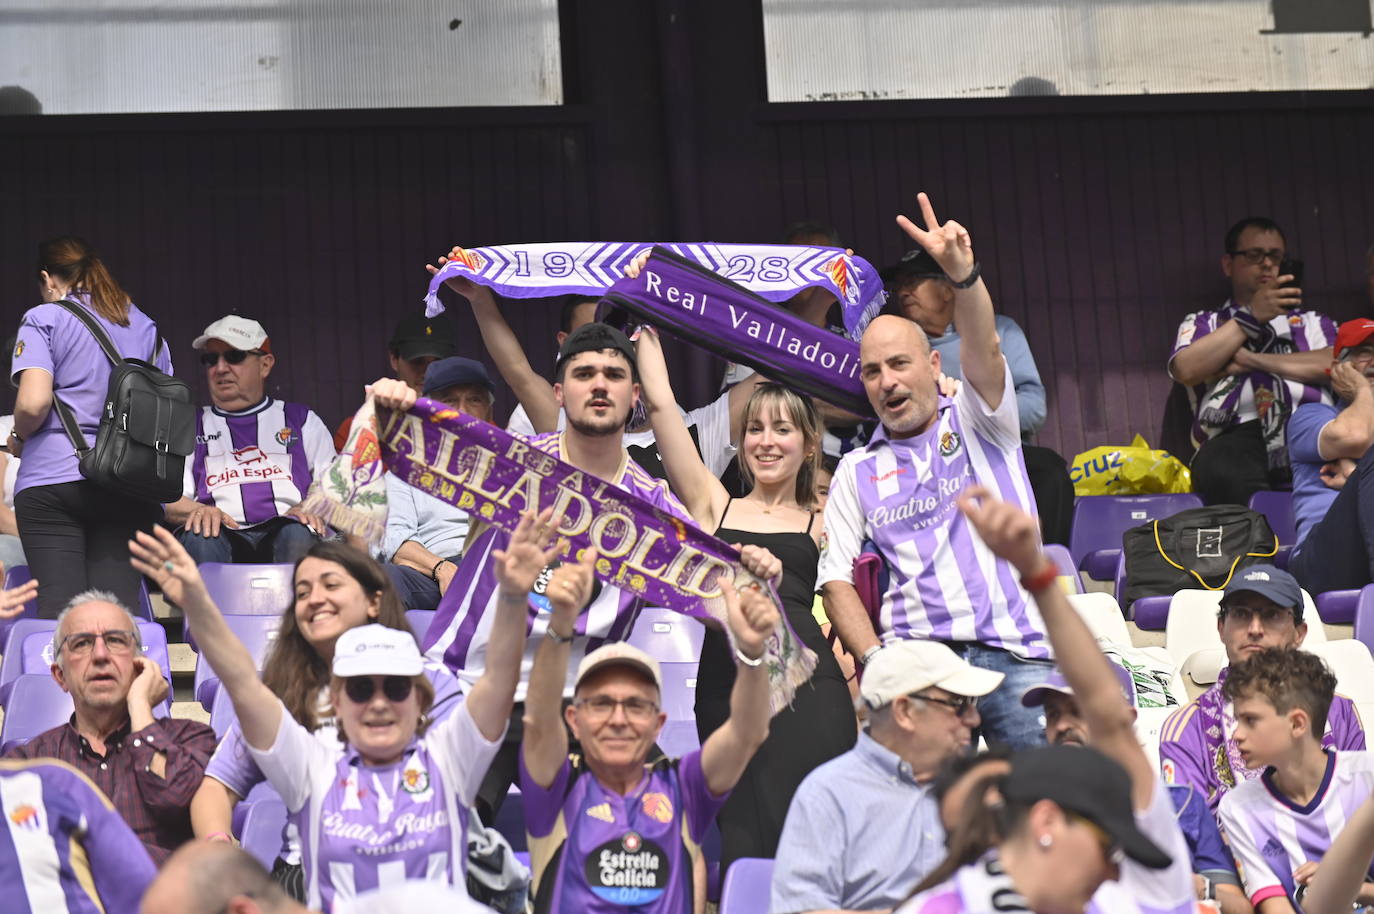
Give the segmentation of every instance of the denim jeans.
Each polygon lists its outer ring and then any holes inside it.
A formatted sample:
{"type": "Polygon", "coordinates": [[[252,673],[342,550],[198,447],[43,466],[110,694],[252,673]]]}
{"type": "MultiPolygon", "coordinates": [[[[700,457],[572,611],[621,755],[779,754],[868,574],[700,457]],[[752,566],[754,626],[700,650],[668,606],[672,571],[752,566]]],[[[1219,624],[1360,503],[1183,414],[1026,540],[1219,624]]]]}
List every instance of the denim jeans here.
{"type": "Polygon", "coordinates": [[[319,539],[309,527],[290,518],[280,517],[251,527],[236,529],[221,525],[218,537],[207,537],[178,528],[174,534],[196,563],[263,563],[294,564],[319,539]]]}
{"type": "Polygon", "coordinates": [[[1025,659],[1004,650],[992,648],[977,642],[954,642],[947,645],[975,667],[1003,673],[1005,678],[997,690],[979,700],[978,710],[983,721],[973,737],[980,735],[990,744],[1002,743],[1016,749],[1044,744],[1044,726],[1042,708],[1023,708],[1020,699],[1026,690],[1045,681],[1055,667],[1051,661],[1025,659]]]}

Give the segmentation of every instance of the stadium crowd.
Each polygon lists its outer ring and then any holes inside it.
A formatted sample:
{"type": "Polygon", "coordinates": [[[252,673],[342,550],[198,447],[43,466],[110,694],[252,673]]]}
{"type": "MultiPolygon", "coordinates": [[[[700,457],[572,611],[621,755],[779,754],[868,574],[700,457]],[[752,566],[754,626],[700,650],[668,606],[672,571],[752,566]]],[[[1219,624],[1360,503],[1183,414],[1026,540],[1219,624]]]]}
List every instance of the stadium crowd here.
{"type": "MultiPolygon", "coordinates": [[[[333,432],[311,408],[266,393],[279,352],[262,322],[232,313],[212,322],[192,343],[211,401],[187,414],[185,454],[160,439],[154,452],[181,465],[180,495],[162,500],[89,478],[111,424],[110,379],[127,369],[172,376],[177,354],[85,241],[61,237],[38,247],[39,304],[24,313],[11,354],[17,401],[6,439],[0,553],[8,567],[0,611],[5,620],[0,856],[7,910],[41,912],[525,911],[798,914],[805,912],[1337,912],[1374,904],[1374,774],[1356,701],[1337,692],[1337,672],[1303,644],[1323,627],[1310,597],[1374,579],[1374,318],[1341,324],[1304,307],[1280,226],[1265,218],[1243,218],[1226,234],[1220,263],[1232,296],[1181,321],[1167,372],[1192,392],[1195,489],[1208,504],[1246,504],[1255,491],[1291,488],[1298,542],[1285,563],[1240,566],[1214,596],[1219,672],[1192,700],[1166,669],[1163,701],[1145,700],[1147,648],[1104,638],[1045,546],[1069,541],[1074,494],[1064,457],[1030,442],[1051,408],[1024,332],[994,307],[967,228],[939,218],[923,193],[916,218],[897,217],[913,250],[881,274],[887,304],[854,337],[864,414],[807,394],[804,384],[733,362],[713,402],[690,410],[676,396],[656,327],[613,298],[564,295],[552,382],[529,363],[507,298],[465,274],[445,282],[471,308],[499,380],[460,350],[449,318],[402,314],[364,408],[333,432]],[[316,497],[362,476],[380,430],[419,414],[486,433],[501,381],[520,401],[499,440],[525,463],[594,481],[659,526],[630,559],[598,516],[595,545],[573,550],[575,497],[497,514],[396,469],[380,482],[387,514],[370,537],[316,497]],[[696,580],[696,605],[662,610],[624,570],[648,573],[651,545],[694,535],[738,548],[729,572],[696,580]],[[171,712],[165,636],[147,609],[150,590],[179,611],[196,648],[212,725],[171,712]],[[287,591],[252,638],[237,609],[257,598],[223,566],[279,566],[287,591]],[[269,808],[285,818],[264,844],[247,836],[269,808]],[[860,570],[877,557],[877,587],[860,570]]],[[[774,307],[824,334],[848,334],[835,293],[812,283],[774,307]]],[[[845,254],[833,229],[806,222],[783,240],[845,254]]],[[[659,282],[657,251],[625,262],[626,281],[659,282]]],[[[512,495],[484,491],[469,457],[465,486],[510,508],[512,495]]],[[[473,258],[454,247],[429,272],[473,258]]],[[[418,430],[409,457],[428,459],[418,430]]]]}

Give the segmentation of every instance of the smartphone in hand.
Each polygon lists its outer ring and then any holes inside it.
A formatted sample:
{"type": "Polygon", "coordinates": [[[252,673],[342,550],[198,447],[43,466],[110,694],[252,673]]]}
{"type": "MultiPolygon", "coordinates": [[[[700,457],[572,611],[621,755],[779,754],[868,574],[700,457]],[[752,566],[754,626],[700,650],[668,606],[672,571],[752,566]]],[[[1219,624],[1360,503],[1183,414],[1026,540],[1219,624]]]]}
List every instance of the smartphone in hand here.
{"type": "Polygon", "coordinates": [[[1301,288],[1303,284],[1304,261],[1297,258],[1285,258],[1279,263],[1278,276],[1290,275],[1294,278],[1284,283],[1282,287],[1287,288],[1301,288]]]}

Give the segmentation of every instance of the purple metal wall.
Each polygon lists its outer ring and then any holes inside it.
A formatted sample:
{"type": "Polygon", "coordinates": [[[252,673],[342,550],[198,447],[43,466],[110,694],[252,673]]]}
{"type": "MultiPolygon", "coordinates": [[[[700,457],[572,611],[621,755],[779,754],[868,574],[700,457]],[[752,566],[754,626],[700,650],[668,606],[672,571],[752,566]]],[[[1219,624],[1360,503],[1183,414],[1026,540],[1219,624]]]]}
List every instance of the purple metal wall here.
{"type": "MultiPolygon", "coordinates": [[[[916,190],[930,191],[940,214],[968,224],[998,306],[1025,326],[1050,392],[1050,420],[1040,440],[1070,455],[1095,443],[1123,443],[1137,430],[1155,443],[1168,385],[1162,369],[1179,318],[1190,309],[1215,305],[1227,294],[1217,265],[1224,229],[1239,215],[1265,212],[1289,228],[1290,248],[1307,258],[1308,301],[1342,319],[1363,309],[1363,252],[1374,232],[1374,185],[1361,158],[1374,144],[1368,93],[766,106],[758,6],[718,0],[661,0],[653,5],[619,1],[567,5],[564,16],[566,106],[560,108],[0,119],[0,287],[9,333],[33,299],[33,249],[39,239],[68,231],[86,236],[171,339],[178,364],[200,376],[188,343],[214,317],[232,310],[262,319],[280,352],[276,392],[315,405],[332,424],[357,404],[364,383],[385,371],[384,343],[397,314],[419,305],[427,278],[422,266],[450,245],[567,238],[771,240],[793,219],[832,220],[855,250],[881,265],[907,247],[892,217],[913,210],[916,190]]],[[[551,364],[556,314],[525,306],[511,313],[536,365],[551,364]]],[[[713,362],[696,353],[676,357],[684,400],[703,402],[714,388],[713,362]]],[[[471,317],[454,307],[464,354],[482,354],[471,317]]]]}

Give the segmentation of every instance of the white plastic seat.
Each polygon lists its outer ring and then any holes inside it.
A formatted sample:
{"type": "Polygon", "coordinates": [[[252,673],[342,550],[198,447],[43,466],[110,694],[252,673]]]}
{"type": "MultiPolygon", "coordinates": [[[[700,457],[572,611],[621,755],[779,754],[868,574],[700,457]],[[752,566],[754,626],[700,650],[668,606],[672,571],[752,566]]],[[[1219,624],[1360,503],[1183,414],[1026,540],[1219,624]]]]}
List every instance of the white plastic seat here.
{"type": "Polygon", "coordinates": [[[1131,645],[1130,635],[1124,618],[1116,599],[1110,594],[1102,592],[1068,594],[1067,599],[1087,625],[1095,637],[1105,640],[1112,644],[1131,645]]]}
{"type": "Polygon", "coordinates": [[[1358,704],[1374,703],[1374,659],[1366,645],[1354,639],[1342,639],[1304,646],[1313,653],[1323,658],[1337,679],[1336,690],[1358,704]]]}
{"type": "MultiPolygon", "coordinates": [[[[1217,628],[1217,611],[1222,593],[1218,591],[1194,590],[1181,590],[1171,599],[1166,628],[1166,648],[1175,665],[1181,669],[1194,653],[1213,648],[1223,648],[1217,628]]],[[[1304,645],[1325,643],[1327,638],[1310,595],[1303,591],[1304,619],[1309,625],[1304,645]]]]}

